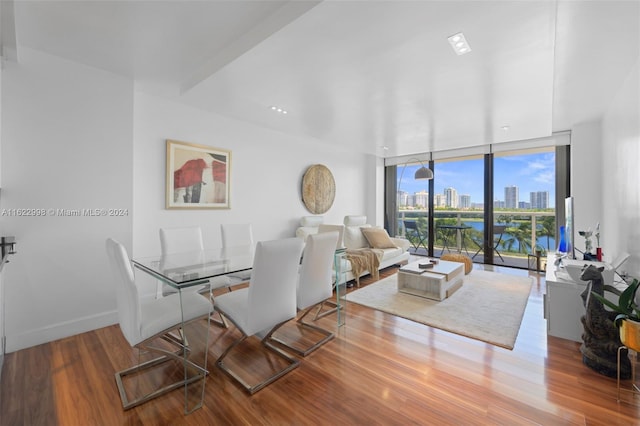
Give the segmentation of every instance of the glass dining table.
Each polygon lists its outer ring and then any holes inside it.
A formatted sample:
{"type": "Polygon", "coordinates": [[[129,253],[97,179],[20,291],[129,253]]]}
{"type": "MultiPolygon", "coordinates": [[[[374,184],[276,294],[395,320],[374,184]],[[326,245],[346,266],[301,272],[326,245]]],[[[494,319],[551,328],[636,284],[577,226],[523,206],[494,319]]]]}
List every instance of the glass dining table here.
{"type": "MultiPolygon", "coordinates": [[[[253,247],[242,246],[223,249],[178,253],[168,255],[130,259],[134,267],[169,285],[181,295],[187,291],[197,291],[203,294],[207,293],[212,301],[213,290],[234,283],[233,275],[252,270],[254,251],[253,247]],[[219,279],[226,276],[231,280],[219,279]]],[[[184,390],[184,413],[188,414],[203,406],[207,370],[207,357],[209,346],[209,329],[213,307],[213,303],[206,324],[200,321],[189,323],[182,322],[182,338],[185,343],[182,353],[185,383],[184,390]]],[[[183,298],[181,297],[181,313],[188,312],[189,307],[182,304],[183,298]]]]}

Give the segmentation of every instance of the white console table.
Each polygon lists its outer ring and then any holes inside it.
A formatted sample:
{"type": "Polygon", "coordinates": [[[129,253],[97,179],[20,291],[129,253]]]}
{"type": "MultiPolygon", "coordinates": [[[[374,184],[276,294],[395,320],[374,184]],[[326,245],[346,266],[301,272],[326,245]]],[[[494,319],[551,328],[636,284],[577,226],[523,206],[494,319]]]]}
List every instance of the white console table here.
{"type": "MultiPolygon", "coordinates": [[[[580,319],[586,312],[580,295],[586,290],[587,282],[583,281],[574,281],[563,268],[555,264],[556,258],[554,253],[549,253],[547,260],[546,279],[546,293],[544,297],[544,316],[547,321],[547,334],[553,336],[575,341],[582,342],[583,327],[580,319]]],[[[618,298],[609,292],[604,292],[607,298],[618,298]]]]}

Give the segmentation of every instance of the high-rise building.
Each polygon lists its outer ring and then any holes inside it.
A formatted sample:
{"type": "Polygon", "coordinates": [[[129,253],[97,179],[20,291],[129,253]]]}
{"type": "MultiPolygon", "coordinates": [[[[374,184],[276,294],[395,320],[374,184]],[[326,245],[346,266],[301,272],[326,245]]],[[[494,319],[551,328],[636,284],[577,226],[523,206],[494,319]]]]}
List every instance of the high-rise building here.
{"type": "Polygon", "coordinates": [[[459,203],[458,207],[462,209],[469,209],[471,206],[471,196],[467,194],[463,194],[459,196],[459,203]]]}
{"type": "Polygon", "coordinates": [[[455,208],[459,207],[458,206],[458,198],[457,191],[455,188],[449,187],[444,189],[444,192],[446,207],[455,208]]]}
{"type": "Polygon", "coordinates": [[[505,208],[510,209],[517,209],[518,207],[519,195],[519,191],[517,186],[513,185],[504,188],[505,198],[505,208]]]}
{"type": "Polygon", "coordinates": [[[400,190],[397,194],[398,199],[397,202],[398,206],[406,206],[410,205],[408,203],[409,194],[407,192],[400,190]]]}
{"type": "Polygon", "coordinates": [[[446,205],[446,199],[444,195],[445,194],[434,194],[434,208],[439,207],[445,207],[446,205]]]}
{"type": "Polygon", "coordinates": [[[530,192],[530,203],[532,209],[549,209],[549,191],[538,191],[536,192],[530,192]]]}
{"type": "Polygon", "coordinates": [[[518,208],[521,209],[529,209],[531,208],[531,204],[529,202],[523,201],[519,201],[518,204],[518,208]]]}
{"type": "Polygon", "coordinates": [[[416,192],[414,195],[414,205],[417,207],[425,209],[429,207],[428,206],[429,193],[425,191],[419,191],[421,192],[416,192]]]}

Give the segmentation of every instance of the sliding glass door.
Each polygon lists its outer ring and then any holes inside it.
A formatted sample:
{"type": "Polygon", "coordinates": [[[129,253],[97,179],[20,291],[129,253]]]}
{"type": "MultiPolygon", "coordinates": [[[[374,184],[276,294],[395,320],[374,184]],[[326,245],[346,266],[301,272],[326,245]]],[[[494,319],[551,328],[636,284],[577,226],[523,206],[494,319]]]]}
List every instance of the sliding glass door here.
{"type": "Polygon", "coordinates": [[[460,156],[447,158],[442,155],[431,161],[421,161],[427,154],[422,154],[419,159],[407,161],[401,158],[390,161],[386,169],[386,226],[390,234],[406,237],[412,244],[411,253],[438,257],[447,252],[461,252],[468,255],[477,263],[493,264],[525,268],[535,266],[537,256],[544,257],[548,251],[556,250],[557,217],[563,218],[564,211],[556,211],[557,200],[569,195],[568,144],[519,150],[506,150],[485,154],[460,156]],[[433,178],[427,181],[416,179],[416,171],[426,165],[433,171],[433,178]]]}
{"type": "Polygon", "coordinates": [[[485,210],[484,201],[484,163],[482,155],[459,158],[453,158],[437,160],[434,165],[434,207],[433,211],[434,219],[434,256],[440,257],[443,253],[454,252],[461,252],[474,259],[478,253],[478,249],[482,246],[485,210]]]}
{"type": "Polygon", "coordinates": [[[550,250],[555,250],[556,220],[555,204],[556,160],[554,146],[546,149],[542,149],[504,152],[494,155],[493,175],[494,209],[493,218],[495,237],[493,263],[510,266],[529,267],[529,262],[535,261],[532,257],[537,253],[543,256],[550,250]]]}

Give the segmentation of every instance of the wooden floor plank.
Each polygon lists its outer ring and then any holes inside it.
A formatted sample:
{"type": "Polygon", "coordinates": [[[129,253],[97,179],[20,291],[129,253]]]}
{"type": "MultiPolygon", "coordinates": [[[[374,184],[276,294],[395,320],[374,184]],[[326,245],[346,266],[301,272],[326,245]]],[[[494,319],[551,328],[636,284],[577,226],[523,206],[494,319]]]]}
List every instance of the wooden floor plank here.
{"type": "MultiPolygon", "coordinates": [[[[0,425],[29,425],[52,424],[76,425],[249,424],[398,424],[478,425],[493,424],[526,425],[573,425],[638,424],[640,416],[640,397],[625,395],[622,403],[616,403],[616,382],[583,366],[578,343],[547,336],[543,312],[544,276],[531,272],[534,282],[514,349],[509,350],[433,328],[351,303],[346,306],[346,325],[337,330],[335,339],[301,360],[300,367],[251,397],[216,366],[214,361],[237,335],[237,331],[211,327],[205,406],[190,415],[183,415],[183,391],[176,391],[128,411],[123,411],[114,378],[114,373],[137,363],[137,352],[130,348],[116,325],[6,355],[0,388],[0,425]]],[[[250,341],[235,355],[242,364],[250,361],[253,351],[261,348],[258,342],[250,341]]],[[[330,316],[317,321],[321,326],[335,330],[335,316],[330,316]]],[[[306,337],[296,337],[295,324],[288,324],[284,335],[305,341],[306,337]]],[[[527,271],[499,268],[500,273],[527,275],[527,271]]],[[[268,372],[269,362],[250,373],[259,376],[268,372]]],[[[393,267],[382,271],[381,278],[397,272],[393,267]]],[[[371,284],[372,278],[362,279],[361,285],[371,284]]]]}

